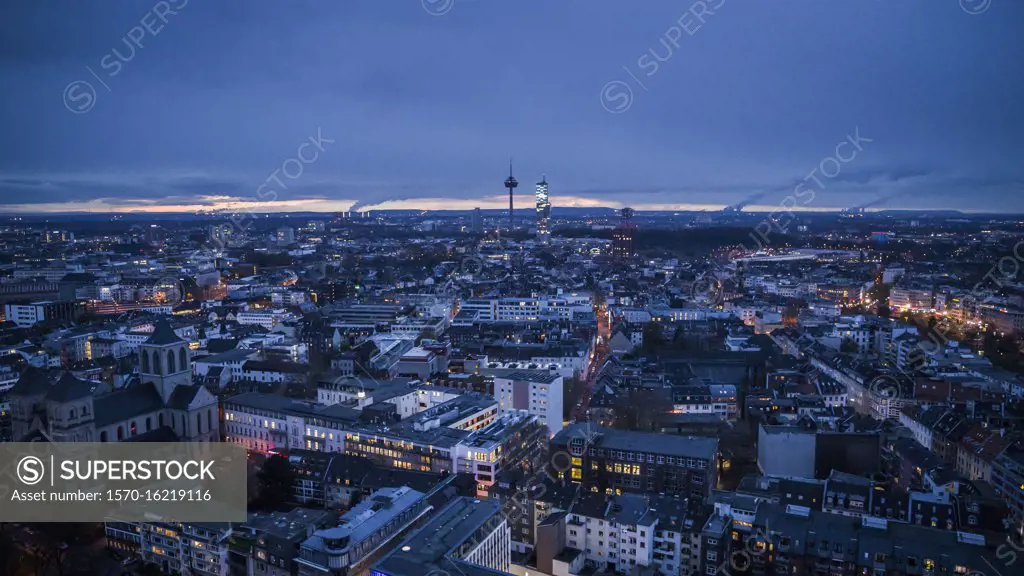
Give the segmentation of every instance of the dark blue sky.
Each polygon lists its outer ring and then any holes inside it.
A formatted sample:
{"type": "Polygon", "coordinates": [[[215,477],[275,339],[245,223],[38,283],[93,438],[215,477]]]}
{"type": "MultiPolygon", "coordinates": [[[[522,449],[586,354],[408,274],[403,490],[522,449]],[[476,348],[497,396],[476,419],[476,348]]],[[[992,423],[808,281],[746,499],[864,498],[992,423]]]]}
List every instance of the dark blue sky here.
{"type": "Polygon", "coordinates": [[[674,0],[391,0],[203,2],[196,0],[6,2],[0,10],[0,211],[223,208],[253,198],[265,209],[342,209],[354,202],[383,207],[500,207],[509,154],[514,157],[524,208],[533,183],[546,172],[554,205],[717,208],[760,192],[760,207],[777,206],[815,167],[837,175],[819,180],[813,200],[798,204],[807,209],[839,208],[884,199],[880,207],[1024,212],[1024,2],[1017,0],[674,0]],[[843,148],[847,162],[835,162],[836,145],[860,131],[859,148],[843,148]],[[260,187],[279,168],[298,176],[271,185],[260,187]],[[321,149],[298,147],[319,132],[321,149]]]}

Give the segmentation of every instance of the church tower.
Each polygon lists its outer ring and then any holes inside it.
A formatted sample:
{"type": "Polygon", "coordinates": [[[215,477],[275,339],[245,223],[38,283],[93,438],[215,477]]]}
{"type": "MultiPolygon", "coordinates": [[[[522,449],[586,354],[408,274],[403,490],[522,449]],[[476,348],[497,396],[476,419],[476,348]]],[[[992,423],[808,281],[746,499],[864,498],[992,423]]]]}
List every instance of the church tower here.
{"type": "Polygon", "coordinates": [[[152,382],[166,405],[177,386],[190,386],[192,382],[192,372],[187,342],[178,337],[170,327],[166,320],[161,319],[156,322],[156,327],[152,335],[140,348],[140,373],[143,382],[152,382]]]}

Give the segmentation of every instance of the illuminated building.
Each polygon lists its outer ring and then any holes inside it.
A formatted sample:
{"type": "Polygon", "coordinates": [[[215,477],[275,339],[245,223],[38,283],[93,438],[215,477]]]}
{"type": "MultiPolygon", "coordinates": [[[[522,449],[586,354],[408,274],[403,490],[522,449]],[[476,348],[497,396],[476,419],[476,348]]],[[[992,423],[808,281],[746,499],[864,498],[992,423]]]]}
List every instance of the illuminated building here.
{"type": "Polygon", "coordinates": [[[625,261],[630,259],[634,256],[633,243],[636,227],[632,220],[634,214],[634,210],[628,207],[622,209],[620,213],[621,217],[620,222],[613,231],[612,254],[613,258],[618,261],[625,261]]]}
{"type": "Polygon", "coordinates": [[[550,218],[551,207],[549,199],[548,184],[545,177],[542,176],[542,180],[536,184],[537,235],[537,241],[542,244],[548,244],[550,240],[549,218],[550,218]]]}

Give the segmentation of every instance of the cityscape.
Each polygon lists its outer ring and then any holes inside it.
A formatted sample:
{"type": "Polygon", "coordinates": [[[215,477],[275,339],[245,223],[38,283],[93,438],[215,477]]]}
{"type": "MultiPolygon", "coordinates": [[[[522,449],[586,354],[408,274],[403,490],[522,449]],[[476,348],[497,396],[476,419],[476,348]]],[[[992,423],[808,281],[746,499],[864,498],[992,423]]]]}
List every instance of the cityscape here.
{"type": "MultiPolygon", "coordinates": [[[[1005,55],[986,62],[900,53],[931,27],[978,26],[953,48],[989,43],[1012,50],[1024,8],[998,0],[893,3],[892,18],[915,14],[922,22],[880,23],[875,46],[847,48],[875,90],[896,92],[885,112],[847,102],[860,116],[838,113],[818,132],[821,101],[796,103],[810,87],[764,83],[765,103],[729,103],[732,116],[681,123],[667,100],[669,68],[701,65],[671,49],[729,39],[751,52],[710,54],[699,91],[736,72],[722,62],[761,61],[760,42],[808,59],[848,22],[870,17],[854,1],[809,9],[779,29],[822,27],[811,42],[728,26],[758,23],[800,0],[752,9],[738,1],[706,0],[665,8],[669,27],[657,20],[655,47],[576,101],[554,83],[499,121],[475,85],[518,91],[534,46],[500,65],[457,74],[425,57],[435,26],[474,35],[501,18],[570,17],[562,6],[517,8],[463,0],[424,0],[411,8],[258,6],[237,28],[280,24],[280,34],[259,45],[236,29],[211,40],[206,27],[236,9],[162,0],[139,15],[114,7],[67,29],[81,5],[52,18],[60,37],[37,57],[44,60],[91,45],[94,31],[128,21],[123,44],[84,68],[83,78],[12,87],[27,107],[11,114],[0,163],[0,447],[136,446],[231,447],[239,517],[198,522],[153,512],[138,520],[111,514],[81,523],[70,507],[50,509],[47,522],[7,521],[25,478],[22,459],[0,458],[0,576],[1012,576],[1024,549],[1024,175],[1019,172],[1022,85],[1005,55]],[[372,37],[398,30],[425,44],[392,68],[360,72],[316,95],[286,95],[289,84],[328,77],[321,53],[283,67],[269,55],[342,14],[352,43],[386,52],[372,37]],[[279,75],[228,104],[217,101],[250,50],[279,75]],[[183,72],[166,46],[190,41],[239,45],[183,72]],[[661,126],[670,131],[704,130],[708,155],[683,146],[644,156],[661,126]],[[126,131],[139,107],[156,101],[168,111],[139,137],[126,131]],[[602,136],[584,129],[598,118],[631,135],[600,156],[602,136]],[[990,84],[933,85],[930,74],[946,66],[990,84]],[[794,132],[761,141],[775,106],[794,132]],[[926,88],[943,104],[901,107],[903,96],[926,88]],[[249,126],[230,135],[236,146],[218,150],[220,119],[249,126]],[[169,76],[196,99],[153,97],[169,76]],[[962,92],[985,93],[980,106],[944,108],[962,92]],[[444,70],[412,90],[397,79],[444,70]],[[929,131],[941,115],[957,148],[929,131]],[[179,163],[160,171],[143,161],[150,153],[179,163]],[[305,122],[312,110],[352,124],[305,122]],[[449,97],[467,123],[447,125],[449,97]],[[438,110],[409,123],[406,106],[438,110]],[[377,91],[366,101],[347,98],[370,85],[377,91]],[[717,163],[723,138],[736,158],[717,163]],[[893,83],[893,69],[924,71],[893,83]],[[275,159],[250,170],[253,157],[275,159]]],[[[18,79],[23,37],[52,14],[44,8],[13,8],[1,77],[18,79]]],[[[537,39],[552,43],[539,77],[575,54],[538,18],[537,39]]],[[[650,17],[655,8],[618,6],[612,16],[578,15],[593,23],[650,17]]],[[[192,503],[210,485],[197,482],[182,491],[192,503]]],[[[483,50],[475,36],[452,52],[483,50]]]]}

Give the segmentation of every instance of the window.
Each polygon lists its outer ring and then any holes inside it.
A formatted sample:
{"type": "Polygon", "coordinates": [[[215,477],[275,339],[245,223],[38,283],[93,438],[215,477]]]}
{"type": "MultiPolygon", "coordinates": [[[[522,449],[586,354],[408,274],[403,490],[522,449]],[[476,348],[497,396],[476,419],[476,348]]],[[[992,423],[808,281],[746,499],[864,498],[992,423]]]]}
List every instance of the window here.
{"type": "Polygon", "coordinates": [[[707,560],[712,562],[717,561],[717,551],[708,551],[706,556],[707,560]]]}

